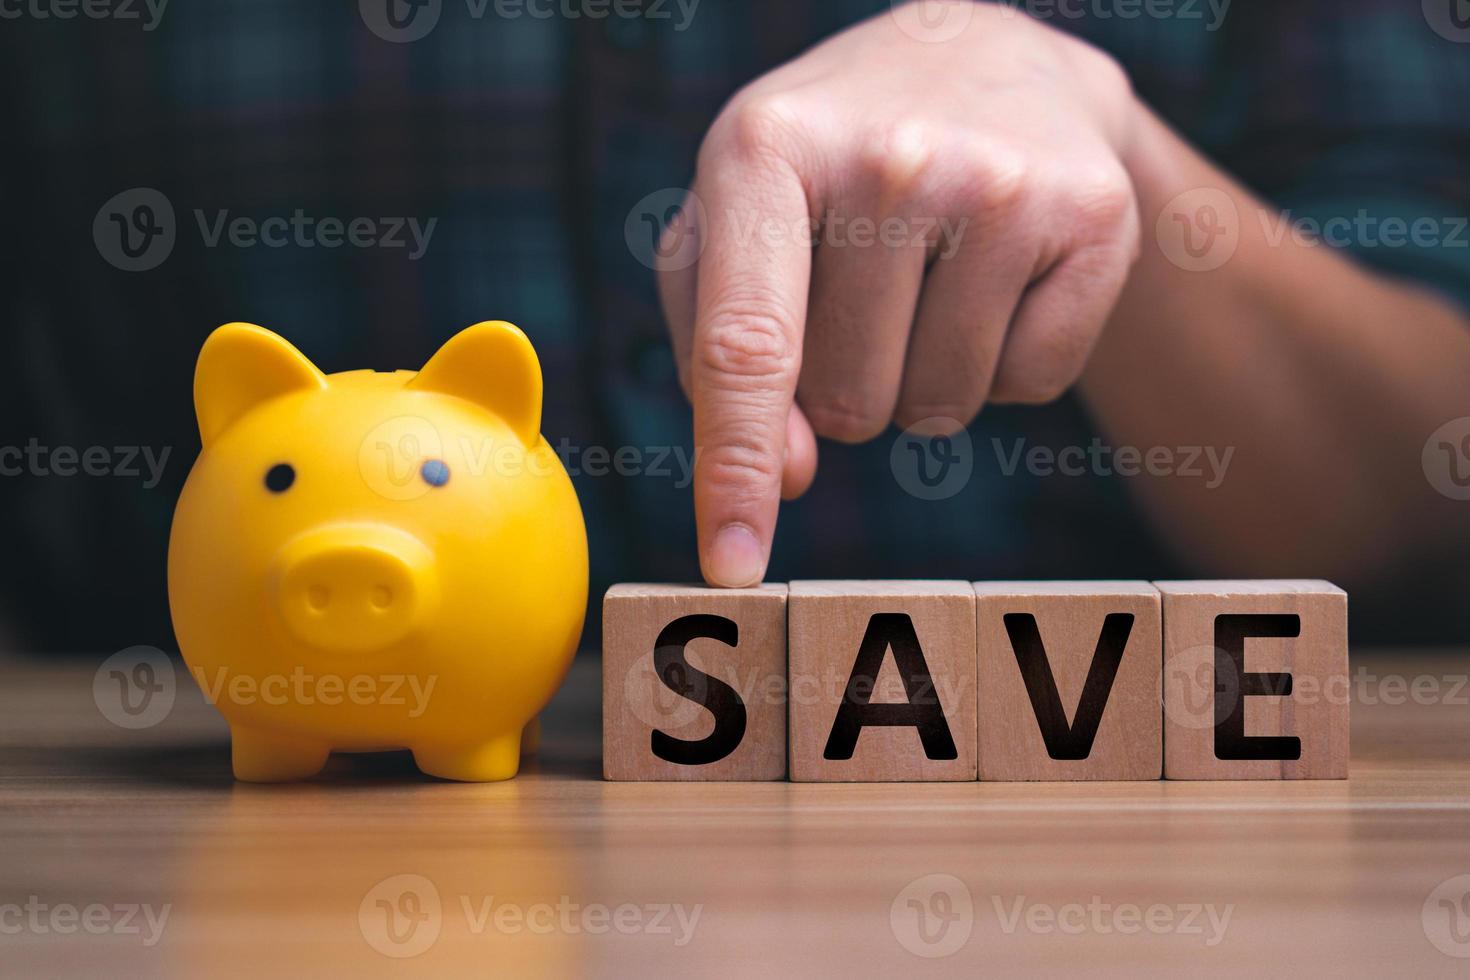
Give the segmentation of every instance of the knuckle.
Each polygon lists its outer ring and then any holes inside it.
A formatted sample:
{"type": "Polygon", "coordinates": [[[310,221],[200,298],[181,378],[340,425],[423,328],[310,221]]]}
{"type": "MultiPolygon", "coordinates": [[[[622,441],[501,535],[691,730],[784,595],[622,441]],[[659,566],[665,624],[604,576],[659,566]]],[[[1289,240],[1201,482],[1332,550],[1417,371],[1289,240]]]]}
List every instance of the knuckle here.
{"type": "Polygon", "coordinates": [[[759,500],[770,485],[780,482],[781,466],[776,454],[751,442],[729,441],[705,451],[701,459],[702,474],[710,484],[720,487],[727,495],[734,494],[731,503],[742,504],[741,494],[744,487],[750,503],[759,500]]]}
{"type": "Polygon", "coordinates": [[[887,428],[888,418],[852,397],[834,393],[823,393],[802,401],[802,408],[816,434],[822,437],[845,443],[859,443],[868,441],[880,435],[887,428]]]}
{"type": "Polygon", "coordinates": [[[1069,176],[1066,196],[1071,210],[1086,227],[1115,233],[1136,207],[1134,189],[1130,180],[1120,165],[1112,164],[1069,176]]]}
{"type": "Polygon", "coordinates": [[[716,378],[738,379],[751,382],[768,382],[794,374],[799,356],[790,338],[792,332],[784,315],[771,311],[747,307],[738,312],[718,313],[712,317],[699,346],[699,366],[716,378]]]}
{"type": "Polygon", "coordinates": [[[884,190],[901,193],[912,189],[919,185],[929,170],[936,152],[938,140],[927,123],[904,120],[882,129],[871,138],[863,142],[858,158],[858,165],[865,178],[884,190]]]}
{"type": "Polygon", "coordinates": [[[783,93],[739,95],[718,117],[712,129],[712,141],[718,146],[726,146],[745,156],[775,155],[781,158],[787,154],[801,128],[801,114],[790,95],[783,93]]]}
{"type": "Polygon", "coordinates": [[[965,151],[965,194],[972,205],[983,213],[994,212],[1013,213],[1026,200],[1032,184],[1032,171],[1025,154],[1015,147],[987,140],[971,142],[965,151]]]}

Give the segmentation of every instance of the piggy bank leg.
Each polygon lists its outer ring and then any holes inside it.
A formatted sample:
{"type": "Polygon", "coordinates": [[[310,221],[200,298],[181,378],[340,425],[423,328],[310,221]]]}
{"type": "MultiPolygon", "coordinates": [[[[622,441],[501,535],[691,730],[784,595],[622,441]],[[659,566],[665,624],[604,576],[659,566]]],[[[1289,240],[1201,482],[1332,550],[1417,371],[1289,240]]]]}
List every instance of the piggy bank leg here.
{"type": "Polygon", "coordinates": [[[523,757],[535,754],[539,749],[541,741],[541,726],[539,716],[531,719],[522,730],[520,752],[523,757]]]}
{"type": "Polygon", "coordinates": [[[498,781],[512,778],[517,774],[519,765],[521,731],[517,730],[511,733],[498,736],[473,744],[419,746],[413,748],[414,760],[422,772],[444,779],[473,782],[498,781]]]}
{"type": "Polygon", "coordinates": [[[235,776],[238,780],[249,782],[280,782],[307,779],[317,774],[325,765],[330,752],[330,745],[292,736],[268,732],[237,725],[232,727],[232,763],[235,776]]]}

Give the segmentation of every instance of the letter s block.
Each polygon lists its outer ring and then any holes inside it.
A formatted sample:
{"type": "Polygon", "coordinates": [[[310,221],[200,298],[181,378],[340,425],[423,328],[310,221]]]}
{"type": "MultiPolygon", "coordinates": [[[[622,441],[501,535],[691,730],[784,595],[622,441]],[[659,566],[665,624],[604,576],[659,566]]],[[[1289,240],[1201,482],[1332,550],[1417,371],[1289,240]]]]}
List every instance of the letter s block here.
{"type": "Polygon", "coordinates": [[[714,589],[683,585],[621,584],[611,587],[603,602],[603,735],[604,777],[609,780],[680,781],[760,781],[785,779],[787,749],[786,680],[787,587],[779,584],[743,589],[714,589]]]}
{"type": "Polygon", "coordinates": [[[789,585],[791,779],[798,781],[967,781],[976,779],[976,660],[975,595],[968,582],[908,582],[810,581],[789,585]]]}
{"type": "Polygon", "coordinates": [[[1155,582],[1162,595],[1164,624],[1164,775],[1166,779],[1334,779],[1348,776],[1350,690],[1348,661],[1346,592],[1328,582],[1305,580],[1155,582]]]}

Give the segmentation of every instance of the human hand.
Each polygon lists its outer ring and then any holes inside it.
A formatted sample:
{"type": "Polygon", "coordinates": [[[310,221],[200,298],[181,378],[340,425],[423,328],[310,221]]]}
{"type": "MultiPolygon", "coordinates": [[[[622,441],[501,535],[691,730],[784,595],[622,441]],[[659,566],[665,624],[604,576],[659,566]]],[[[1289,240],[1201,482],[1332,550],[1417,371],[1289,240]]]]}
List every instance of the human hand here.
{"type": "Polygon", "coordinates": [[[1139,250],[1139,218],[1124,158],[1137,106],[1122,69],[1098,50],[1001,5],[978,4],[960,36],[930,44],[903,32],[892,14],[876,17],[830,39],[738,92],[717,118],[702,144],[690,199],[664,235],[699,237],[698,263],[660,273],[660,286],[684,389],[693,402],[696,461],[694,487],[702,569],[711,584],[741,587],[764,577],[780,498],[804,493],[816,473],[816,435],[851,443],[873,439],[892,422],[936,435],[967,424],[986,403],[1039,403],[1055,399],[1077,381],[1139,250]]]}

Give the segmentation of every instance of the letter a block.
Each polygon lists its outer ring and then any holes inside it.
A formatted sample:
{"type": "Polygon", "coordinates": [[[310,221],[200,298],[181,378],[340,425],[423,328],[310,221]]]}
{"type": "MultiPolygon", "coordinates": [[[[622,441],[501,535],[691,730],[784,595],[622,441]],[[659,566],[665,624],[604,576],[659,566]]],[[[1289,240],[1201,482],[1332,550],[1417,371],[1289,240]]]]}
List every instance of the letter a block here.
{"type": "Polygon", "coordinates": [[[1161,618],[1159,591],[1147,582],[976,582],[978,650],[979,779],[1001,781],[1158,780],[1162,773],[1162,711],[1160,702],[1161,618]]]}
{"type": "Polygon", "coordinates": [[[789,585],[790,775],[794,781],[963,781],[976,779],[975,600],[973,589],[965,582],[907,582],[809,581],[789,585]]]}
{"type": "Polygon", "coordinates": [[[781,584],[744,589],[711,589],[693,586],[624,584],[611,587],[603,601],[603,721],[604,775],[607,780],[738,781],[780,780],[786,777],[787,587],[781,584]]]}
{"type": "Polygon", "coordinates": [[[1191,581],[1155,583],[1162,594],[1164,622],[1165,779],[1319,779],[1347,777],[1349,741],[1349,692],[1346,593],[1323,581],[1191,581]]]}

